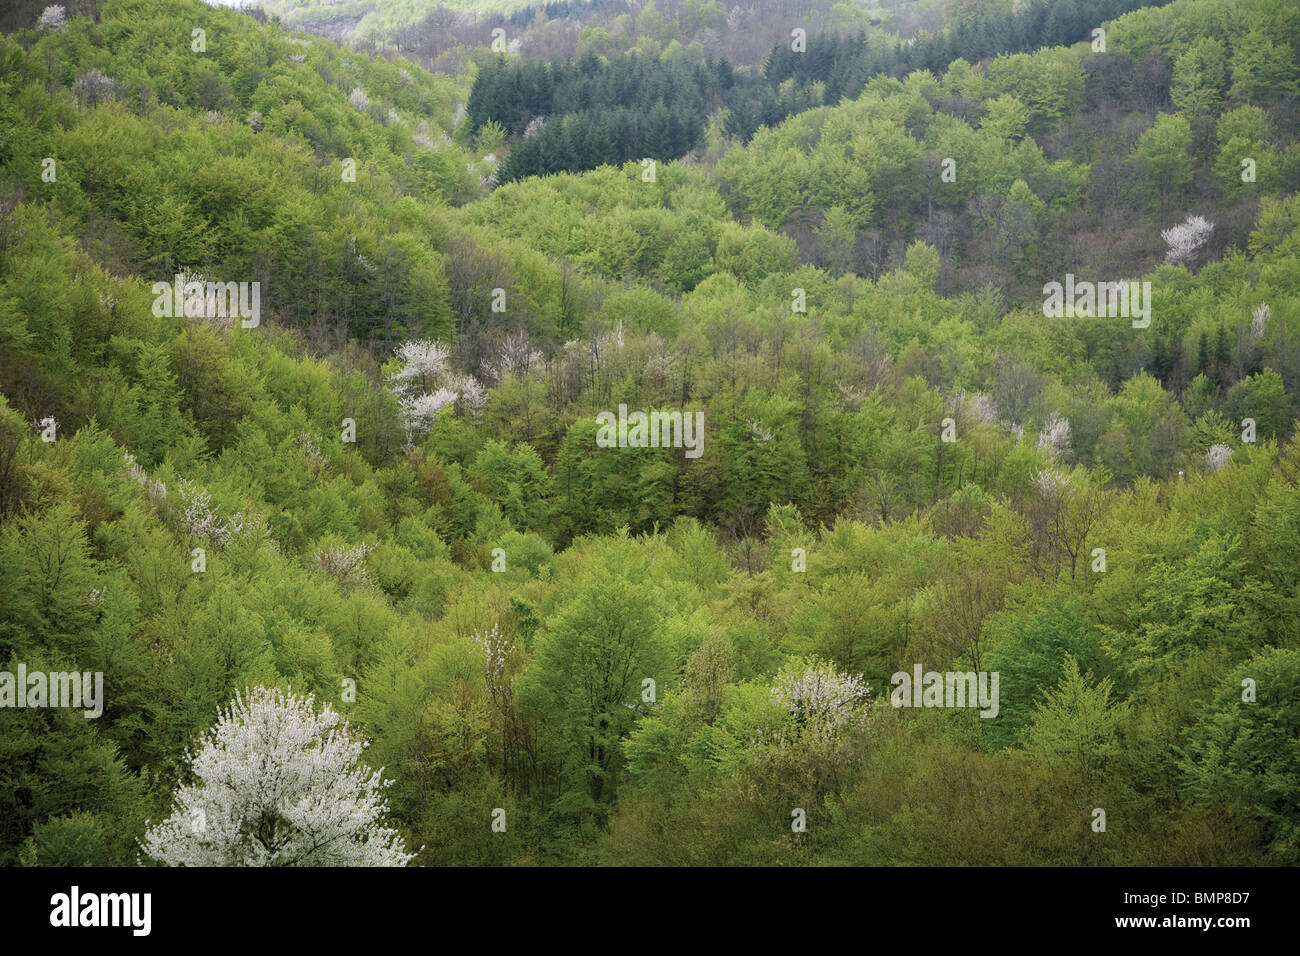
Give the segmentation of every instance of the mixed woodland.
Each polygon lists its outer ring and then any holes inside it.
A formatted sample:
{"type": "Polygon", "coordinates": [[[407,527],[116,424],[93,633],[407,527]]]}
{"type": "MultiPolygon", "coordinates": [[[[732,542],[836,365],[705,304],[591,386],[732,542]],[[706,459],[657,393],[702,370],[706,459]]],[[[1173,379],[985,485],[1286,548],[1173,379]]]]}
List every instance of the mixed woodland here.
{"type": "Polygon", "coordinates": [[[503,5],[484,13],[412,3],[324,30],[331,6],[269,1],[256,11],[213,8],[194,0],[72,0],[65,20],[38,25],[44,3],[0,34],[0,669],[103,671],[105,712],[0,708],[0,864],[135,865],[147,824],[167,815],[196,741],[240,689],[278,686],[328,701],[369,741],[364,760],[387,777],[389,817],[420,865],[1300,864],[1300,141],[1300,7],[1288,0],[1039,3],[808,4],[808,14],[711,2],[503,5]],[[924,670],[999,672],[1001,711],[890,707],[891,674],[924,670]],[[704,449],[600,447],[596,415],[620,408],[704,413],[704,449]],[[179,278],[260,283],[260,324],[158,312],[154,284],[179,278]],[[1044,284],[1081,280],[1150,282],[1150,320],[1043,314],[1044,284]],[[830,716],[786,705],[808,679],[870,688],[830,716]],[[521,47],[492,50],[494,23],[521,47]],[[1213,227],[1179,246],[1192,216],[1213,227]]]}

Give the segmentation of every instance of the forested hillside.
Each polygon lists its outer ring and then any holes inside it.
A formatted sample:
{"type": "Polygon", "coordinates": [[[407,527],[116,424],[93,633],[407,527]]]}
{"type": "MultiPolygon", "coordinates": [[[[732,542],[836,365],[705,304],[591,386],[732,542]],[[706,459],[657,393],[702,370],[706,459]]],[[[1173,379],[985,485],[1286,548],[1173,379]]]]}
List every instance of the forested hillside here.
{"type": "Polygon", "coordinates": [[[131,865],[192,859],[159,848],[204,835],[156,834],[198,772],[190,757],[238,692],[273,686],[329,703],[368,744],[362,760],[386,779],[387,822],[418,865],[877,864],[1300,864],[1300,344],[1300,7],[1286,0],[1176,0],[1172,3],[933,4],[928,27],[897,6],[877,25],[790,16],[751,63],[689,41],[719,4],[667,6],[658,46],[595,43],[608,4],[566,5],[587,39],[547,60],[492,51],[488,30],[454,67],[431,73],[429,51],[362,50],[199,0],[83,0],[0,34],[0,670],[103,672],[103,715],[0,703],[0,864],[131,865]],[[914,671],[1000,674],[996,711],[898,704],[896,683],[914,671]],[[1146,286],[1145,315],[1046,306],[1051,282],[1146,286]],[[607,422],[630,411],[701,422],[695,445],[608,440],[607,422]],[[212,284],[245,285],[214,315],[212,284]],[[254,282],[258,311],[233,311],[254,282]]]}

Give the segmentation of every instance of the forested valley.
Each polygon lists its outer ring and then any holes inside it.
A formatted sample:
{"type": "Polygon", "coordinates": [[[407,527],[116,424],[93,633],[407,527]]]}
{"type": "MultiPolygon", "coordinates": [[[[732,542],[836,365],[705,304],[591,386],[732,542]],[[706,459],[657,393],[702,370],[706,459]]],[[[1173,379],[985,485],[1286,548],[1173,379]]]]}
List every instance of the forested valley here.
{"type": "Polygon", "coordinates": [[[293,2],[230,10],[193,0],[21,0],[0,22],[0,865],[1300,865],[1300,6],[1288,0],[810,3],[623,0],[551,3],[293,2]],[[286,762],[310,742],[356,790],[364,829],[339,829],[327,857],[300,849],[311,816],[290,792],[271,818],[248,797],[250,728],[281,727],[286,762]],[[101,713],[29,702],[23,674],[102,674],[101,713]],[[993,704],[930,699],[928,674],[996,675],[993,704]]]}

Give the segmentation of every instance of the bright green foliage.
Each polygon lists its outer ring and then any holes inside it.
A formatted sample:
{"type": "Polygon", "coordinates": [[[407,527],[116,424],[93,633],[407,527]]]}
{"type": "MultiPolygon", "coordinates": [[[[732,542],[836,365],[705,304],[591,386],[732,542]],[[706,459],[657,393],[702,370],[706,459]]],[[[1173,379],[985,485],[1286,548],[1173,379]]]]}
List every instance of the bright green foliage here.
{"type": "Polygon", "coordinates": [[[1224,682],[1211,707],[1197,723],[1180,764],[1186,793],[1197,800],[1226,801],[1263,820],[1266,828],[1266,854],[1271,863],[1292,864],[1296,861],[1300,826],[1297,798],[1300,794],[1300,757],[1295,743],[1300,732],[1300,653],[1274,648],[1263,652],[1236,669],[1224,682]]]}

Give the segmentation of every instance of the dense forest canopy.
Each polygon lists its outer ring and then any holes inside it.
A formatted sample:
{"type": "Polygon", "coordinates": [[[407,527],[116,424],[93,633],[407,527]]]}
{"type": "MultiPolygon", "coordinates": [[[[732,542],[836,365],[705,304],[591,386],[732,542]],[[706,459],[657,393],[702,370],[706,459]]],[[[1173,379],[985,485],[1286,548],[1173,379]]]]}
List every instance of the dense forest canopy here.
{"type": "MultiPolygon", "coordinates": [[[[216,9],[195,0],[71,0],[60,15],[35,4],[0,40],[0,670],[103,672],[103,713],[0,706],[0,863],[96,865],[212,860],[157,823],[196,798],[197,746],[236,747],[244,719],[324,733],[339,714],[370,746],[332,749],[340,774],[383,768],[388,821],[358,860],[424,864],[1300,864],[1300,144],[1300,8],[1287,0],[1047,3],[809,4],[748,52],[722,43],[762,2],[734,13],[715,3],[498,5],[471,23],[453,5],[395,4],[369,34],[325,29],[323,3],[216,9]],[[893,706],[897,674],[998,673],[997,715],[966,707],[893,706]],[[1045,307],[1049,286],[1120,283],[1144,290],[1144,317],[1045,307]],[[695,445],[609,439],[606,422],[630,411],[654,422],[703,423],[695,445]],[[467,32],[434,51],[419,39],[442,17],[467,32]],[[557,21],[579,24],[575,44],[537,53],[557,21]],[[215,315],[203,297],[228,282],[231,307],[215,315]],[[498,21],[522,49],[491,49],[498,21]]],[[[339,10],[363,24],[374,2],[339,10]]]]}

